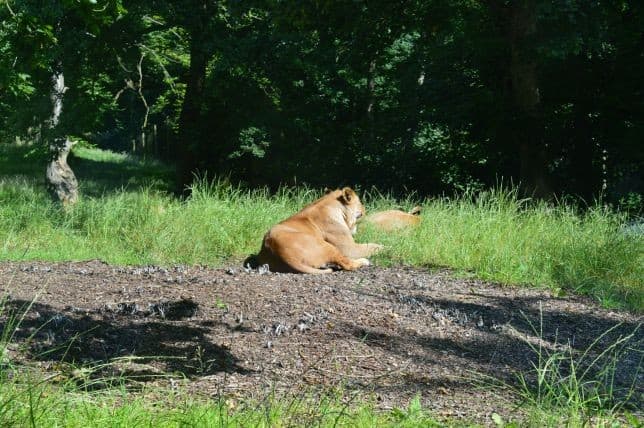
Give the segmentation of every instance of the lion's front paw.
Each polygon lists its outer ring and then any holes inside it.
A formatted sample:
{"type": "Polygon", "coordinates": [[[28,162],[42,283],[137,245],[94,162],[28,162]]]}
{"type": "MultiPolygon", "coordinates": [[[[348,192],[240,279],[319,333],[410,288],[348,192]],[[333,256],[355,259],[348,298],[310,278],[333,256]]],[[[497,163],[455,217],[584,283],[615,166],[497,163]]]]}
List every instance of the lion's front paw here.
{"type": "Polygon", "coordinates": [[[368,266],[371,264],[369,260],[365,258],[358,258],[360,259],[355,259],[355,262],[359,263],[361,267],[362,266],[368,266]]]}

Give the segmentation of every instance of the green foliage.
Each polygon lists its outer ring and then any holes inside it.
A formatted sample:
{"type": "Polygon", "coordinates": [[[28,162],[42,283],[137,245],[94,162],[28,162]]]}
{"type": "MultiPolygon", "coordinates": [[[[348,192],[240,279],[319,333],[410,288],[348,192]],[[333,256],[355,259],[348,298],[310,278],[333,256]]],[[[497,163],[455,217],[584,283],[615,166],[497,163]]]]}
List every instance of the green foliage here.
{"type": "Polygon", "coordinates": [[[240,144],[239,150],[232,152],[229,156],[231,159],[238,158],[244,155],[249,155],[260,158],[264,157],[266,153],[266,149],[269,148],[270,144],[267,133],[262,129],[255,127],[251,127],[240,130],[239,141],[240,144]]]}
{"type": "Polygon", "coordinates": [[[412,1],[402,4],[387,2],[218,2],[210,0],[142,3],[123,0],[67,1],[54,4],[32,0],[8,3],[0,11],[0,128],[7,136],[27,135],[34,140],[49,113],[50,74],[54,63],[61,59],[69,89],[65,96],[64,120],[67,132],[114,151],[144,151],[172,162],[188,157],[187,171],[230,176],[232,181],[276,188],[283,183],[302,182],[317,186],[352,183],[392,190],[399,194],[411,190],[426,195],[452,194],[465,189],[493,187],[499,179],[519,181],[530,157],[521,154],[519,146],[527,137],[545,150],[541,174],[549,177],[555,193],[580,196],[589,203],[601,194],[605,201],[631,203],[644,193],[640,173],[644,160],[639,145],[644,134],[640,81],[644,63],[640,57],[644,10],[639,2],[593,2],[567,0],[556,6],[543,0],[531,2],[412,1]],[[516,58],[522,57],[527,63],[539,65],[525,81],[533,81],[540,95],[533,120],[526,122],[517,106],[516,58]],[[519,4],[534,5],[535,34],[519,42],[513,32],[523,15],[516,13],[519,4]]]}
{"type": "Polygon", "coordinates": [[[94,130],[103,124],[107,112],[113,111],[113,95],[110,91],[113,80],[105,72],[104,64],[98,58],[112,52],[112,48],[107,46],[109,38],[109,28],[126,12],[119,0],[113,0],[46,2],[35,0],[8,3],[2,9],[2,28],[0,32],[0,74],[7,76],[10,99],[0,95],[0,122],[4,131],[9,135],[27,135],[29,139],[40,139],[40,133],[48,128],[46,121],[51,115],[50,93],[52,88],[51,77],[54,70],[62,70],[65,76],[67,88],[60,131],[61,136],[68,132],[78,135],[94,130]]]}

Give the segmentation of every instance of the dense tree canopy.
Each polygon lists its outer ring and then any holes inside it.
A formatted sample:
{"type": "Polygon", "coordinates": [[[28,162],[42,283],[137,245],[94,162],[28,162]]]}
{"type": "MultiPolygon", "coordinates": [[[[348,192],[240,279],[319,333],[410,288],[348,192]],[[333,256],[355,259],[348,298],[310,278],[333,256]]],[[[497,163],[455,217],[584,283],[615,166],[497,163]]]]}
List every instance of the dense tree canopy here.
{"type": "Polygon", "coordinates": [[[359,184],[364,187],[429,194],[494,185],[501,180],[521,183],[527,192],[539,196],[570,194],[588,199],[603,192],[613,199],[640,197],[644,189],[641,173],[644,160],[644,95],[640,80],[644,73],[644,4],[636,1],[538,0],[311,1],[255,0],[251,2],[200,0],[134,2],[127,0],[66,0],[55,3],[35,0],[5,0],[0,11],[0,116],[3,141],[16,135],[37,137],[50,115],[51,77],[57,66],[64,70],[67,89],[60,133],[114,150],[146,151],[176,164],[179,191],[198,173],[226,175],[245,184],[274,186],[304,182],[316,185],[359,184]]]}

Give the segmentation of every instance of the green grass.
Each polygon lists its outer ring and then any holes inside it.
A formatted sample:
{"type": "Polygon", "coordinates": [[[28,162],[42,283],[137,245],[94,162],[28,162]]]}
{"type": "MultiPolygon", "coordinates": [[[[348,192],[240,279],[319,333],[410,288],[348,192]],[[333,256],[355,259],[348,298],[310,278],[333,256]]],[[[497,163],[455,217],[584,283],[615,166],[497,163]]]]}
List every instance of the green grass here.
{"type": "Polygon", "coordinates": [[[379,412],[369,405],[348,406],[336,399],[310,399],[306,398],[284,399],[271,398],[259,403],[240,403],[230,400],[214,401],[190,397],[184,390],[172,392],[160,390],[134,395],[122,389],[114,389],[97,393],[81,392],[69,386],[63,387],[31,380],[24,383],[11,382],[0,385],[0,425],[5,426],[70,427],[238,427],[282,427],[290,426],[307,427],[311,426],[328,427],[342,426],[361,427],[431,427],[442,426],[417,404],[413,404],[407,409],[398,409],[388,412],[379,412]]]}
{"type": "MultiPolygon", "coordinates": [[[[471,273],[477,277],[507,284],[549,287],[557,292],[566,290],[592,295],[608,306],[625,306],[640,312],[644,310],[644,235],[624,234],[621,229],[627,218],[600,206],[593,207],[582,213],[565,204],[555,206],[519,199],[515,191],[500,189],[473,195],[467,194],[455,199],[443,198],[424,201],[421,227],[395,234],[384,234],[370,229],[364,238],[382,243],[388,248],[377,260],[382,264],[403,263],[414,265],[443,266],[471,273]]],[[[392,202],[380,199],[374,204],[383,209],[392,202]]],[[[403,201],[405,207],[413,206],[413,201],[403,201]]]]}
{"type": "MultiPolygon", "coordinates": [[[[80,180],[82,195],[78,204],[67,211],[50,202],[43,188],[43,160],[27,146],[0,145],[0,260],[59,260],[98,259],[120,264],[221,264],[241,261],[245,256],[258,250],[263,233],[274,223],[292,214],[321,193],[311,189],[283,190],[273,195],[264,190],[243,190],[222,182],[197,184],[189,200],[181,201],[166,193],[171,187],[171,171],[161,164],[89,148],[75,148],[75,157],[70,160],[80,180]]],[[[396,233],[384,233],[371,229],[361,230],[356,240],[384,243],[387,249],[374,260],[381,265],[449,266],[461,274],[512,284],[547,287],[559,291],[570,290],[590,294],[608,305],[620,305],[643,313],[644,263],[644,236],[621,232],[625,217],[598,206],[581,213],[564,204],[553,206],[519,199],[512,190],[498,190],[476,195],[467,194],[457,198],[397,201],[388,196],[364,194],[363,199],[369,211],[422,204],[424,217],[420,227],[396,233]]],[[[12,330],[21,318],[4,315],[0,304],[0,425],[5,426],[329,426],[434,426],[438,423],[415,402],[409,408],[380,413],[361,401],[347,407],[341,400],[330,398],[270,398],[260,403],[231,403],[192,398],[183,392],[154,391],[134,394],[122,386],[124,379],[100,392],[88,392],[72,381],[56,382],[24,366],[11,365],[12,330]]],[[[526,383],[518,393],[526,401],[526,419],[519,424],[494,418],[499,425],[516,426],[611,426],[639,422],[617,408],[598,405],[598,398],[610,404],[605,395],[587,395],[599,380],[569,368],[577,363],[569,354],[544,354],[535,368],[535,377],[544,381],[536,386],[526,383]]]]}
{"type": "MultiPolygon", "coordinates": [[[[0,167],[7,166],[8,173],[0,175],[0,260],[66,260],[99,259],[118,264],[172,264],[176,263],[218,265],[239,261],[258,250],[263,235],[270,226],[297,211],[321,193],[315,189],[284,190],[272,195],[265,190],[242,190],[223,181],[208,183],[204,180],[197,184],[190,199],[182,201],[167,194],[169,170],[160,164],[89,148],[77,148],[72,164],[77,169],[83,192],[79,204],[65,211],[48,200],[31,158],[23,158],[28,148],[0,144],[0,167]]],[[[467,194],[457,197],[422,200],[423,220],[420,227],[398,233],[384,233],[373,230],[360,231],[356,240],[384,243],[386,250],[375,258],[376,263],[450,267],[462,273],[507,284],[549,287],[556,291],[572,291],[592,295],[608,306],[623,306],[639,312],[644,311],[644,234],[625,234],[620,230],[626,217],[597,205],[581,213],[566,204],[550,205],[519,199],[514,191],[501,189],[477,194],[467,194]]],[[[364,195],[368,212],[400,205],[408,207],[420,201],[398,201],[383,195],[364,195]]]]}
{"type": "MultiPolygon", "coordinates": [[[[478,426],[464,421],[438,421],[414,399],[408,408],[379,411],[369,404],[359,403],[347,404],[336,398],[330,397],[319,399],[307,397],[283,398],[269,397],[261,402],[240,402],[233,399],[209,400],[192,397],[180,389],[172,391],[151,389],[135,394],[119,388],[98,392],[84,392],[71,385],[54,385],[36,378],[28,379],[24,375],[21,382],[14,381],[4,382],[0,386],[0,422],[1,426],[34,427],[185,427],[352,427],[358,428],[385,427],[415,428],[478,426]]],[[[607,427],[638,426],[639,420],[633,415],[600,414],[592,416],[531,408],[522,420],[505,421],[495,413],[485,425],[496,422],[497,426],[514,427],[583,427],[588,426],[607,427]]]]}

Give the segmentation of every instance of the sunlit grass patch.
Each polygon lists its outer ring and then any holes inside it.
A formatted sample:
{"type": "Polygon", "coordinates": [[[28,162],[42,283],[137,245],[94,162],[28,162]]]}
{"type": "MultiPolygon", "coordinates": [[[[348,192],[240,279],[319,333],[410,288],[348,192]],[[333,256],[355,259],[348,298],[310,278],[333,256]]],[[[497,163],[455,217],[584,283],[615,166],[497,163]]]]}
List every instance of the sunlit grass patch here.
{"type": "Polygon", "coordinates": [[[3,426],[74,427],[186,427],[274,427],[289,426],[306,427],[310,426],[327,427],[347,426],[354,427],[423,427],[462,426],[455,422],[438,422],[416,399],[407,407],[384,411],[376,409],[371,402],[347,400],[337,393],[319,394],[304,394],[280,397],[270,394],[262,400],[250,400],[221,396],[210,399],[190,393],[181,386],[174,389],[155,387],[145,387],[138,392],[130,391],[124,384],[93,391],[86,390],[69,381],[53,383],[51,379],[33,372],[23,372],[8,378],[1,373],[3,381],[0,385],[0,422],[3,426]]]}
{"type": "MultiPolygon", "coordinates": [[[[218,265],[231,262],[237,263],[258,250],[263,235],[272,225],[288,217],[322,194],[322,190],[299,188],[270,193],[265,189],[250,190],[232,185],[224,180],[200,180],[194,185],[191,198],[179,200],[167,192],[169,170],[160,164],[80,146],[76,167],[87,176],[81,179],[81,199],[72,209],[62,210],[50,201],[41,182],[28,175],[0,175],[0,258],[7,260],[63,260],[98,259],[121,264],[172,264],[177,263],[218,265]]],[[[608,305],[627,307],[644,312],[644,234],[624,232],[625,216],[598,205],[582,212],[567,204],[547,204],[519,198],[514,190],[498,189],[480,193],[422,200],[400,200],[376,193],[362,193],[369,212],[400,207],[406,210],[415,205],[423,205],[422,220],[420,227],[386,233],[360,226],[356,240],[383,243],[387,249],[373,260],[382,265],[395,264],[450,267],[460,273],[507,284],[548,287],[557,292],[574,291],[591,295],[608,305]]],[[[4,150],[4,155],[11,157],[17,154],[4,150]]]]}
{"type": "MultiPolygon", "coordinates": [[[[475,195],[466,194],[456,198],[429,199],[422,202],[422,221],[420,226],[394,233],[387,233],[369,229],[359,238],[386,244],[387,249],[378,259],[380,263],[403,263],[411,265],[450,267],[486,279],[508,284],[526,284],[551,288],[556,291],[572,291],[590,294],[607,304],[624,304],[639,311],[644,310],[644,235],[623,234],[624,217],[600,206],[581,212],[566,204],[557,206],[519,199],[513,190],[495,190],[475,195]]],[[[386,199],[373,202],[376,207],[386,206],[386,199]]],[[[404,208],[415,204],[411,201],[403,201],[404,208]]]]}

